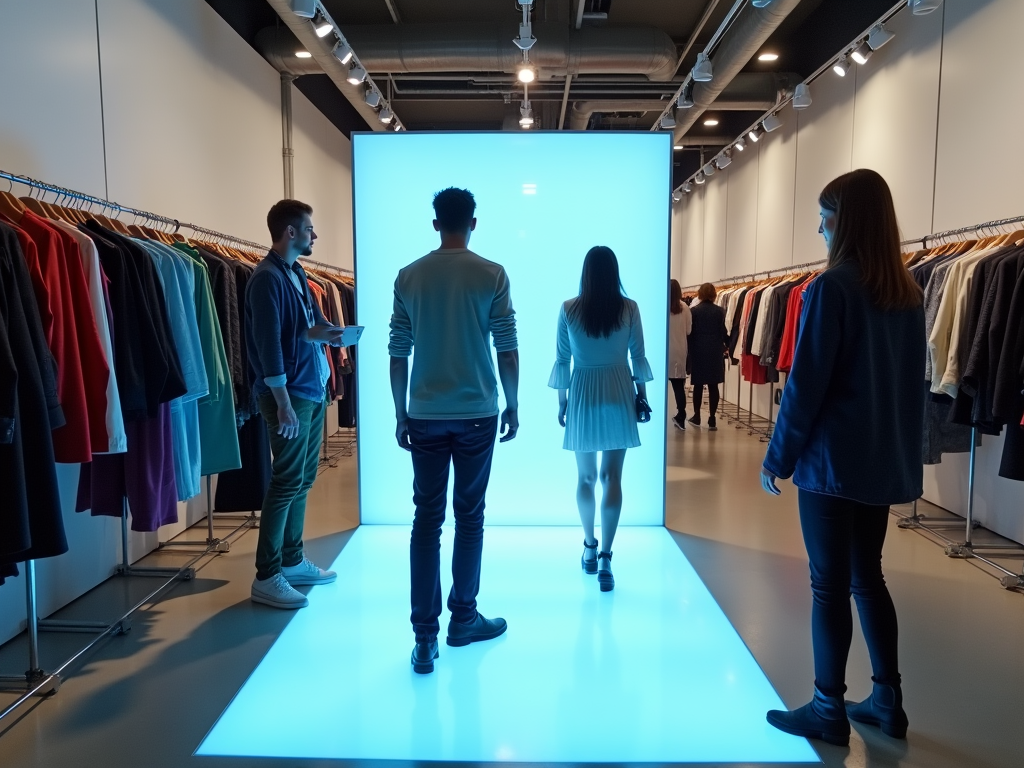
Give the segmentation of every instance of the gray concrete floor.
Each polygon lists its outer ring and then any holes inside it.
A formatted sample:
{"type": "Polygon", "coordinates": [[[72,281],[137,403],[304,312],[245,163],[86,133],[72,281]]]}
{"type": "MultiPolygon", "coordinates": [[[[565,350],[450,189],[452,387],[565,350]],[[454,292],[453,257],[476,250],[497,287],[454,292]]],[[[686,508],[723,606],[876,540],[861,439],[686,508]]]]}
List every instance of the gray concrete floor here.
{"type": "MultiPolygon", "coordinates": [[[[131,632],[105,642],[68,676],[59,694],[26,707],[19,718],[0,727],[0,765],[11,768],[38,766],[175,768],[179,766],[313,767],[337,764],[330,761],[197,758],[191,754],[290,619],[290,614],[252,605],[248,599],[256,534],[249,530],[234,541],[231,551],[203,563],[195,580],[177,585],[163,600],[136,613],[131,632]]],[[[812,742],[826,766],[851,768],[1007,768],[1024,766],[1024,595],[1002,590],[994,578],[971,563],[945,558],[940,547],[918,533],[897,529],[894,518],[885,550],[885,570],[900,616],[902,667],[911,730],[908,742],[897,742],[857,725],[849,750],[812,742]]],[[[719,432],[668,429],[667,523],[675,538],[789,706],[807,702],[813,681],[809,625],[811,597],[793,487],[785,483],[782,497],[770,498],[761,491],[757,475],[765,444],[721,420],[719,432]]],[[[341,551],[358,522],[354,458],[343,458],[320,476],[310,498],[306,532],[308,553],[317,562],[328,563],[341,551]]],[[[153,588],[153,580],[113,578],[59,613],[58,618],[114,619],[153,588]]],[[[863,641],[857,631],[848,670],[849,698],[861,698],[870,690],[870,670],[863,641]]],[[[82,635],[43,634],[43,666],[58,664],[88,640],[82,635]]],[[[24,668],[24,640],[17,639],[0,648],[0,668],[6,673],[24,668]]],[[[274,727],[274,708],[280,706],[315,706],[315,701],[267,702],[266,720],[253,728],[274,727]]],[[[144,564],[181,563],[180,555],[154,554],[144,564]]],[[[316,676],[298,660],[296,676],[316,676]]],[[[202,527],[187,534],[201,540],[202,527]]],[[[11,698],[0,694],[1,709],[11,698]]]]}

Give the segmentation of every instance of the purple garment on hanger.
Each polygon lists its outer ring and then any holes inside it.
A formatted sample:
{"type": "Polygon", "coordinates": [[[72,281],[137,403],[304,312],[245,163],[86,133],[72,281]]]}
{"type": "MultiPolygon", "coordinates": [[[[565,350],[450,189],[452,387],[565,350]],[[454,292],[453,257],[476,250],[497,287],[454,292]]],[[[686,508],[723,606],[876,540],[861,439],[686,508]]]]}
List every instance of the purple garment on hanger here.
{"type": "Polygon", "coordinates": [[[125,454],[94,455],[91,464],[82,464],[76,509],[80,512],[90,508],[93,515],[121,517],[124,499],[127,497],[132,520],[131,527],[133,531],[148,532],[155,531],[161,526],[177,522],[177,488],[174,467],[169,402],[159,405],[159,414],[156,418],[124,423],[129,447],[125,454]]]}

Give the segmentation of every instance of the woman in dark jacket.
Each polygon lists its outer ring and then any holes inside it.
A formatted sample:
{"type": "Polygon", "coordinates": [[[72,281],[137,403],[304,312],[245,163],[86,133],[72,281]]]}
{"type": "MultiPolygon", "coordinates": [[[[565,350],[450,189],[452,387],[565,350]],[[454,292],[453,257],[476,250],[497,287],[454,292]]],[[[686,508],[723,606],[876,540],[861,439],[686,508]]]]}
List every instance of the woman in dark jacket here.
{"type": "Polygon", "coordinates": [[[720,395],[718,385],[725,381],[725,357],[729,336],[725,323],[726,311],[715,304],[716,288],[710,283],[704,283],[698,290],[699,303],[691,308],[692,326],[688,339],[688,349],[690,360],[694,415],[688,422],[699,427],[701,423],[701,409],[704,385],[708,386],[710,416],[708,422],[709,431],[717,431],[716,415],[720,395]]]}
{"type": "Polygon", "coordinates": [[[880,567],[890,505],[911,502],[922,494],[923,393],[925,338],[921,291],[902,263],[894,204],[887,183],[874,171],[858,170],[835,179],[820,193],[821,231],[828,247],[828,268],[807,288],[793,365],[761,474],[764,490],[778,496],[776,477],[791,478],[798,488],[801,525],[810,563],[815,686],[813,701],[796,711],[769,711],[768,722],[789,733],[842,745],[849,744],[850,719],[880,727],[890,737],[905,738],[908,721],[902,706],[901,677],[898,669],[896,613],[880,567]],[[851,591],[855,598],[872,665],[873,695],[861,703],[844,705],[845,670],[852,637],[851,591]]]}

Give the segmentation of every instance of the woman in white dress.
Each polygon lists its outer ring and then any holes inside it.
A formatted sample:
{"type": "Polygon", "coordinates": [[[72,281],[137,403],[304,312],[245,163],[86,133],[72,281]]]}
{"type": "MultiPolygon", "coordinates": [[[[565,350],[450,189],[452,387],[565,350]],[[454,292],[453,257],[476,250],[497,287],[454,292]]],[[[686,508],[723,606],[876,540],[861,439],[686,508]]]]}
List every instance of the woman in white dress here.
{"type": "Polygon", "coordinates": [[[645,355],[641,318],[636,302],[623,296],[617,260],[610,247],[595,246],[585,256],[579,296],[562,303],[558,321],[556,361],[548,383],[559,392],[559,422],[565,429],[563,448],[575,452],[578,470],[577,503],[585,536],[582,566],[586,573],[597,573],[601,591],[610,591],[615,587],[611,568],[612,546],[622,506],[621,478],[626,449],[639,446],[636,397],[640,397],[646,407],[646,382],[654,378],[645,355]],[[602,483],[601,524],[604,546],[599,552],[594,532],[596,511],[595,488],[599,477],[602,483]],[[599,473],[596,453],[602,453],[599,473]],[[627,355],[632,359],[632,370],[627,355]]]}
{"type": "Polygon", "coordinates": [[[677,413],[672,419],[673,424],[680,430],[685,431],[686,411],[686,395],[685,388],[687,375],[688,337],[692,329],[692,321],[690,307],[683,301],[681,285],[674,277],[670,280],[669,325],[669,380],[673,390],[677,409],[677,413]]]}

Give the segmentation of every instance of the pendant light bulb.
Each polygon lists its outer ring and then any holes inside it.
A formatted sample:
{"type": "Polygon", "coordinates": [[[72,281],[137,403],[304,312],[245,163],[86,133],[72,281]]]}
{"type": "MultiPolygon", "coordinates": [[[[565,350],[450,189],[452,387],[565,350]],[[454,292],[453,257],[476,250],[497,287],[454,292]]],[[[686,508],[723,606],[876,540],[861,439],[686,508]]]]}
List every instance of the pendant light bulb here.
{"type": "Polygon", "coordinates": [[[534,69],[528,65],[525,64],[518,69],[518,80],[523,83],[531,83],[535,81],[536,77],[536,73],[534,69]]]}
{"type": "Polygon", "coordinates": [[[532,109],[529,101],[524,101],[520,109],[521,115],[519,123],[522,128],[528,128],[533,126],[534,120],[532,109]]]}
{"type": "Polygon", "coordinates": [[[713,80],[713,69],[711,61],[706,53],[700,52],[697,57],[697,61],[692,72],[692,79],[696,82],[709,82],[713,80]]]}

